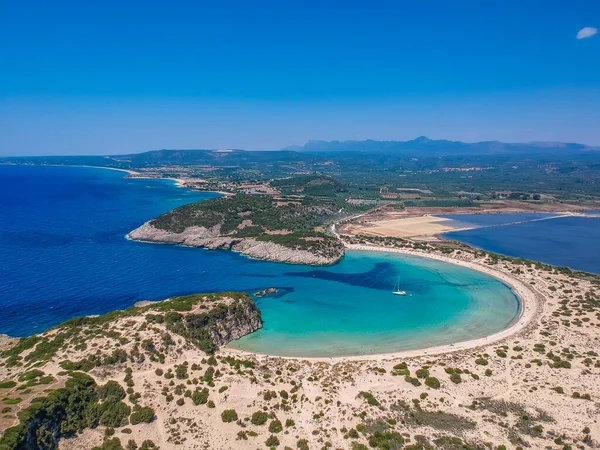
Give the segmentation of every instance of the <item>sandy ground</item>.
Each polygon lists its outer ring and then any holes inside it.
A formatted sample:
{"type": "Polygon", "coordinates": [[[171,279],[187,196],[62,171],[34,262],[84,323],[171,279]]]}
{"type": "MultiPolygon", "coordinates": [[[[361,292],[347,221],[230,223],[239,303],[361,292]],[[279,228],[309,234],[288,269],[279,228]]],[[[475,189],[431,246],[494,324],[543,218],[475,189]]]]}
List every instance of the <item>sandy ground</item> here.
{"type": "Polygon", "coordinates": [[[394,219],[380,220],[370,223],[360,224],[352,224],[344,225],[343,229],[344,233],[371,236],[388,236],[402,238],[412,238],[422,236],[431,236],[448,232],[469,229],[468,227],[459,228],[452,225],[453,220],[434,216],[427,214],[426,215],[413,217],[402,217],[394,219]]]}

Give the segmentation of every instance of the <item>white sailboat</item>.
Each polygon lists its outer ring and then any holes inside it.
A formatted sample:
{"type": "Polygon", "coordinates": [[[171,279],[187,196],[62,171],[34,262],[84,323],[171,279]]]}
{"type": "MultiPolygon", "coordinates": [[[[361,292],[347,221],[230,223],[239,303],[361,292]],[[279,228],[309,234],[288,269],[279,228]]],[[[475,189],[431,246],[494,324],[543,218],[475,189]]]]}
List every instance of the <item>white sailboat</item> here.
{"type": "Polygon", "coordinates": [[[398,295],[405,296],[407,295],[405,291],[401,290],[400,289],[400,280],[398,279],[394,287],[393,292],[392,290],[393,295],[398,295]]]}

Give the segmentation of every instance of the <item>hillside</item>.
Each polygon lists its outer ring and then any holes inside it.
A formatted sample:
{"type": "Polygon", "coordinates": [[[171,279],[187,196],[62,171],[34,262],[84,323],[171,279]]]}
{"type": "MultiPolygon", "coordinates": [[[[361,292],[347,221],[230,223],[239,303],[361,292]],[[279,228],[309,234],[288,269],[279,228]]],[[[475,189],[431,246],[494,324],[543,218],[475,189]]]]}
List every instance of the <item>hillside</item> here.
{"type": "Polygon", "coordinates": [[[270,181],[271,186],[280,190],[282,194],[298,194],[314,196],[332,197],[340,193],[345,192],[345,189],[340,182],[331,177],[319,175],[303,175],[270,181]]]}
{"type": "MultiPolygon", "coordinates": [[[[5,405],[0,423],[0,429],[6,430],[0,439],[0,449],[56,449],[61,439],[72,437],[88,428],[94,429],[100,426],[112,428],[138,425],[142,428],[156,418],[154,403],[148,400],[148,388],[137,383],[129,365],[158,374],[162,371],[157,367],[177,361],[184,352],[194,349],[199,354],[212,355],[218,347],[262,327],[261,316],[253,301],[243,293],[221,293],[180,297],[95,317],[75,318],[42,334],[22,339],[14,346],[0,353],[3,369],[0,391],[5,405]],[[127,392],[116,379],[123,377],[116,374],[126,365],[124,380],[127,392]]],[[[188,371],[186,362],[170,377],[182,380],[182,371],[188,371]]],[[[197,389],[190,396],[195,403],[197,397],[207,396],[205,389],[197,389]]],[[[203,379],[210,387],[214,373],[207,369],[203,379]]],[[[155,449],[151,440],[147,439],[142,448],[155,449]]]]}
{"type": "Polygon", "coordinates": [[[332,264],[341,258],[344,253],[343,246],[337,239],[322,232],[322,225],[329,219],[335,217],[337,209],[332,202],[312,199],[292,200],[278,200],[266,195],[238,195],[208,200],[183,206],[146,223],[128,235],[131,239],[149,242],[173,243],[212,249],[227,249],[237,251],[254,258],[294,263],[321,265],[332,264]]]}

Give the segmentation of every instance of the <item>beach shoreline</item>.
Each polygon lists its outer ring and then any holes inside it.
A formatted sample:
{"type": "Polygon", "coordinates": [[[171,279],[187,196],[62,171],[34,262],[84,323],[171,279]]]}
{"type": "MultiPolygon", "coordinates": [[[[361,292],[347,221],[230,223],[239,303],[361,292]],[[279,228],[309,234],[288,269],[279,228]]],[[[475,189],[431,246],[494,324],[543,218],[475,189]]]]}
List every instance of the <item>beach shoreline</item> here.
{"type": "MultiPolygon", "coordinates": [[[[73,167],[97,169],[103,169],[123,172],[129,174],[123,178],[134,179],[143,179],[166,180],[173,181],[177,188],[181,188],[194,189],[186,186],[187,179],[183,178],[161,177],[146,176],[141,172],[136,171],[129,169],[101,166],[79,165],[44,164],[40,166],[55,167],[73,167]]],[[[221,191],[207,191],[195,189],[199,192],[208,192],[217,193],[225,196],[233,194],[221,191]]]]}
{"type": "Polygon", "coordinates": [[[385,252],[432,259],[447,263],[456,265],[480,272],[493,277],[508,286],[516,297],[519,304],[519,313],[505,329],[484,337],[454,343],[403,351],[343,356],[332,356],[314,357],[269,355],[227,347],[222,348],[220,352],[229,352],[233,355],[244,356],[253,356],[259,358],[280,358],[288,360],[335,363],[365,361],[380,361],[403,358],[412,358],[426,356],[432,356],[468,350],[498,342],[520,333],[531,323],[533,318],[540,307],[543,299],[542,295],[524,282],[504,272],[473,261],[467,261],[451,257],[407,249],[381,247],[377,246],[344,243],[346,250],[385,252]]]}

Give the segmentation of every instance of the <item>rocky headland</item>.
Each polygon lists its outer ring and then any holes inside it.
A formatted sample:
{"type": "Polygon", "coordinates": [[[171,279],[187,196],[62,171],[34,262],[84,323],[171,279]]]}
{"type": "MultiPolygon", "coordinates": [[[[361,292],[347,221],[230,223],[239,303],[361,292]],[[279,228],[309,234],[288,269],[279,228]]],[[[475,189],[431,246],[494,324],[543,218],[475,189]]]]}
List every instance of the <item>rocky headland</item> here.
{"type": "Polygon", "coordinates": [[[344,256],[344,246],[337,238],[315,230],[328,217],[334,214],[335,210],[328,206],[311,204],[307,205],[294,203],[284,204],[275,202],[268,196],[259,196],[237,195],[232,197],[213,199],[181,207],[144,224],[127,235],[129,239],[146,242],[175,244],[210,249],[225,249],[235,251],[252,258],[286,263],[316,265],[332,265],[344,256]]]}

